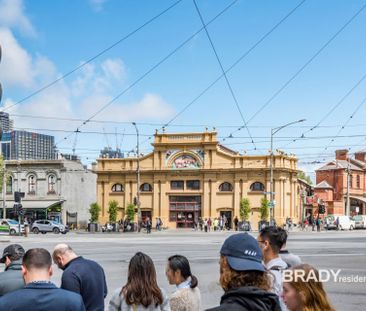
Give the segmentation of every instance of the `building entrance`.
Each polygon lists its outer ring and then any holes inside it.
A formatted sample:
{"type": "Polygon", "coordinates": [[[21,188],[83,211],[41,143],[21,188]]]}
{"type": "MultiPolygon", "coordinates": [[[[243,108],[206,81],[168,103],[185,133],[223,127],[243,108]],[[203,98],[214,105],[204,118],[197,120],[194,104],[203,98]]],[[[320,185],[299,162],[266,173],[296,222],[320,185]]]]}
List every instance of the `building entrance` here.
{"type": "Polygon", "coordinates": [[[220,211],[220,216],[224,218],[226,221],[224,225],[225,228],[230,230],[231,228],[232,230],[232,212],[230,211],[220,211]]]}
{"type": "Polygon", "coordinates": [[[201,196],[169,196],[169,217],[171,222],[176,222],[176,228],[193,228],[198,222],[198,218],[201,217],[201,196]]]}

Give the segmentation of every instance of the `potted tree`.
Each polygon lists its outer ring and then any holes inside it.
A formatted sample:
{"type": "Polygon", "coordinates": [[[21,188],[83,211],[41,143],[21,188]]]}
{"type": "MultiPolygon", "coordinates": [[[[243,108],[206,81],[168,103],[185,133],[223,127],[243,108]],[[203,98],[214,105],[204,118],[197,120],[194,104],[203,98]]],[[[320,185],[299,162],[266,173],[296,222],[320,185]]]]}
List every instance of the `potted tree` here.
{"type": "Polygon", "coordinates": [[[101,208],[99,204],[95,202],[91,204],[90,205],[89,212],[91,216],[90,221],[90,222],[88,225],[88,231],[90,232],[94,232],[98,231],[98,224],[99,214],[101,210],[101,208]]]}
{"type": "Polygon", "coordinates": [[[118,206],[118,202],[115,200],[111,200],[109,203],[108,211],[109,217],[109,223],[112,227],[113,232],[114,231],[117,231],[117,218],[118,206]]]}
{"type": "Polygon", "coordinates": [[[131,203],[127,205],[126,210],[126,216],[128,224],[126,230],[127,231],[133,231],[135,230],[134,226],[135,210],[135,205],[131,203]]]}
{"type": "Polygon", "coordinates": [[[258,226],[258,230],[260,230],[265,227],[270,225],[269,224],[268,220],[269,214],[269,202],[266,198],[262,198],[261,200],[260,215],[260,219],[261,219],[258,226]]]}
{"type": "Polygon", "coordinates": [[[240,230],[246,231],[250,231],[251,230],[251,226],[249,220],[250,213],[251,211],[250,202],[248,198],[242,198],[240,202],[240,208],[239,212],[240,214],[241,222],[239,225],[240,230]]]}

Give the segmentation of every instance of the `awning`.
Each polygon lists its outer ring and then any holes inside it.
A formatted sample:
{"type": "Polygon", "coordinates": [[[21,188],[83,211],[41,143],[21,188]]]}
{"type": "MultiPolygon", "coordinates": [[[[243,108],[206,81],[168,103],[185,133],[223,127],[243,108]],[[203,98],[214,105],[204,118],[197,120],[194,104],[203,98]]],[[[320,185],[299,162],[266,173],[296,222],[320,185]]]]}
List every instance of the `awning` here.
{"type": "MultiPolygon", "coordinates": [[[[23,208],[28,209],[44,209],[48,208],[61,204],[67,200],[22,200],[21,205],[22,203],[23,208]]],[[[14,206],[15,202],[13,201],[7,201],[6,204],[7,208],[11,208],[14,206]]]]}
{"type": "Polygon", "coordinates": [[[363,202],[366,203],[366,198],[362,197],[350,196],[350,199],[355,199],[363,202]]]}

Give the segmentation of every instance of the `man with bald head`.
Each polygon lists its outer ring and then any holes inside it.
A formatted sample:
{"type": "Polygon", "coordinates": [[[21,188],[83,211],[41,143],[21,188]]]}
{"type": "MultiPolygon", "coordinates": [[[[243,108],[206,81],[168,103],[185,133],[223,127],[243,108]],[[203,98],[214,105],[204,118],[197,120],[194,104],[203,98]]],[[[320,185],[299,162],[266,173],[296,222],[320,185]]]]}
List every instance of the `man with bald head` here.
{"type": "Polygon", "coordinates": [[[53,251],[53,258],[54,262],[60,269],[64,270],[61,281],[61,288],[67,290],[79,293],[82,297],[85,305],[86,311],[104,311],[104,299],[107,294],[107,286],[103,268],[97,263],[95,261],[89,260],[77,255],[69,245],[65,244],[58,244],[53,251]]]}

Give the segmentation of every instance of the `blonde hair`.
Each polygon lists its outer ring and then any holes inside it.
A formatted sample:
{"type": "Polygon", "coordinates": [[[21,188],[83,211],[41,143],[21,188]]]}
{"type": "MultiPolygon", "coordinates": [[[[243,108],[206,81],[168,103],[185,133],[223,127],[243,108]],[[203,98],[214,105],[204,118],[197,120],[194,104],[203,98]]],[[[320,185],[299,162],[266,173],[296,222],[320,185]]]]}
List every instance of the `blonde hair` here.
{"type": "Polygon", "coordinates": [[[303,311],[335,311],[335,310],[330,303],[327,296],[322,284],[319,280],[319,272],[315,268],[310,265],[306,264],[303,264],[292,267],[291,270],[296,271],[305,271],[304,279],[308,281],[305,282],[299,278],[295,278],[287,283],[291,285],[296,291],[299,295],[302,302],[303,307],[303,311]],[[308,278],[310,273],[316,275],[316,279],[312,278],[308,278]]]}

